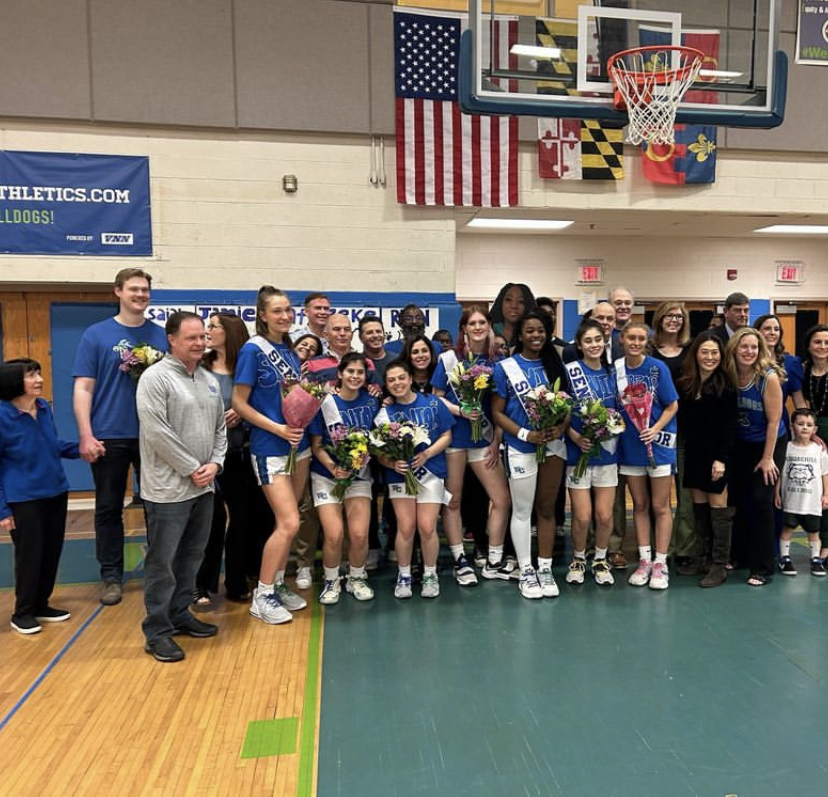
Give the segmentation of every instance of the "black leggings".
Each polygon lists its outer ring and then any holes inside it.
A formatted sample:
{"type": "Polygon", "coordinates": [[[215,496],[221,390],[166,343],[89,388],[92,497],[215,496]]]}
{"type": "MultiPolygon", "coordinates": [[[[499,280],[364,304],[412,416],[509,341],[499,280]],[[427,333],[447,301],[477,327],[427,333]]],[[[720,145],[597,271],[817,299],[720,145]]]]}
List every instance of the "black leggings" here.
{"type": "MultiPolygon", "coordinates": [[[[729,490],[728,503],[736,509],[734,521],[731,551],[731,561],[747,566],[751,574],[768,575],[774,573],[775,544],[774,509],[774,484],[766,485],[761,471],[756,469],[764,449],[764,443],[736,440],[729,466],[729,490]]],[[[773,454],[774,461],[781,472],[784,463],[787,437],[783,434],[777,439],[773,454]]]]}

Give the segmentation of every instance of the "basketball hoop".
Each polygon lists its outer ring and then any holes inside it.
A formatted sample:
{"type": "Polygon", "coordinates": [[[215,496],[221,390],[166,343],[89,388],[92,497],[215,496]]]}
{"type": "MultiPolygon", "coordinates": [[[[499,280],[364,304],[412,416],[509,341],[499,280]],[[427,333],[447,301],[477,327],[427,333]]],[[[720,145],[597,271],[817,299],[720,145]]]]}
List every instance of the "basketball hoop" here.
{"type": "Polygon", "coordinates": [[[629,116],[627,140],[634,145],[645,141],[655,144],[674,144],[674,127],[678,104],[697,76],[705,55],[695,48],[681,46],[657,45],[633,48],[622,51],[610,57],[607,67],[609,76],[615,84],[614,107],[618,110],[626,110],[629,116]]]}

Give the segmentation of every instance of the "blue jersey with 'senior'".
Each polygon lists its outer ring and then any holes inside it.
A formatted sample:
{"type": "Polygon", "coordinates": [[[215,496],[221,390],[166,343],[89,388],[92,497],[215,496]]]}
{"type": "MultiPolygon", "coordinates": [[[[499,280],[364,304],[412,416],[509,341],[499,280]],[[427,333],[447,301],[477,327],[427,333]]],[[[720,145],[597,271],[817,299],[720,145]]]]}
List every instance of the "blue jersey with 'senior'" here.
{"type": "MultiPolygon", "coordinates": [[[[652,357],[646,356],[640,366],[633,368],[625,366],[628,384],[644,383],[654,395],[649,425],[651,427],[660,419],[665,407],[678,400],[678,395],[666,364],[652,357]]],[[[621,436],[618,459],[619,464],[633,466],[650,466],[645,444],[639,440],[640,433],[631,420],[626,408],[622,408],[626,427],[621,436]]],[[[653,456],[656,465],[674,465],[676,461],[675,439],[677,428],[677,420],[675,414],[652,444],[653,456]]],[[[623,403],[619,398],[619,405],[623,407],[623,403]]],[[[620,393],[621,385],[617,387],[620,393]]]]}
{"type": "MultiPolygon", "coordinates": [[[[351,429],[359,429],[367,432],[371,429],[378,409],[378,400],[368,394],[366,390],[361,389],[355,399],[349,401],[336,394],[328,395],[323,402],[334,402],[338,410],[344,427],[351,429]]],[[[323,408],[315,417],[308,428],[309,434],[322,436],[323,445],[331,445],[331,431],[326,421],[323,408]]],[[[334,479],[333,474],[314,456],[311,466],[312,471],[329,479],[334,479]]]]}
{"type": "MultiPolygon", "coordinates": [[[[617,389],[615,369],[603,368],[596,370],[590,368],[581,360],[568,366],[569,391],[577,403],[587,399],[599,399],[606,408],[617,409],[617,389]]],[[[614,465],[618,460],[617,444],[619,438],[615,436],[611,452],[601,446],[599,454],[589,458],[589,466],[614,465]]],[[[567,455],[567,465],[576,465],[583,451],[566,435],[567,455]]],[[[576,409],[571,415],[570,428],[581,434],[583,427],[583,422],[576,409]]]]}

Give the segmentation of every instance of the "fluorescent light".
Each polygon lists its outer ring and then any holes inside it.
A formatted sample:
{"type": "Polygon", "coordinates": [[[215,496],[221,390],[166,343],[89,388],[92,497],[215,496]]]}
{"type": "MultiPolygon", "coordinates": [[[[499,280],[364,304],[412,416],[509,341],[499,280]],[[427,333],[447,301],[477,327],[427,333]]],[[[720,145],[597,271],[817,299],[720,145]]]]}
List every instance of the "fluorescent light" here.
{"type": "Polygon", "coordinates": [[[700,69],[698,73],[700,77],[713,77],[727,79],[737,78],[743,76],[743,72],[716,70],[700,69]]]}
{"type": "Polygon", "coordinates": [[[823,235],[828,235],[828,225],[785,224],[776,224],[754,230],[754,232],[762,233],[781,234],[800,234],[823,235]]]}
{"type": "Polygon", "coordinates": [[[559,59],[561,56],[561,51],[559,48],[524,45],[520,44],[513,44],[509,51],[514,55],[545,59],[559,59]]]}
{"type": "Polygon", "coordinates": [[[489,229],[518,230],[533,230],[537,231],[554,230],[560,230],[570,226],[575,222],[564,220],[513,219],[476,218],[469,221],[466,226],[474,228],[489,229]]]}

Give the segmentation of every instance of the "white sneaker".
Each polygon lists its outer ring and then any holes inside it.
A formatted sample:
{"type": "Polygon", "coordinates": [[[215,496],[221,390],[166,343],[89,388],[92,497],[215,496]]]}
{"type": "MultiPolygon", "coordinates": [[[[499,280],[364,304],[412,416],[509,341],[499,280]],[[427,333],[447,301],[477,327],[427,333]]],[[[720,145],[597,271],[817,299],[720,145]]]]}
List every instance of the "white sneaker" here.
{"type": "Polygon", "coordinates": [[[537,572],[537,578],[540,585],[543,596],[553,598],[559,596],[559,589],[556,583],[551,568],[540,568],[537,572]]]}
{"type": "Polygon", "coordinates": [[[638,567],[630,576],[628,580],[628,583],[633,586],[646,586],[649,581],[652,570],[652,563],[646,560],[640,560],[638,567]]]}
{"type": "Polygon", "coordinates": [[[566,582],[572,584],[583,584],[585,577],[586,563],[584,559],[575,558],[570,564],[566,576],[566,582]]]}
{"type": "Polygon", "coordinates": [[[277,595],[273,592],[260,592],[258,586],[253,592],[252,600],[249,612],[252,616],[257,618],[268,624],[280,624],[292,621],[292,615],[282,604],[277,595]]]}
{"type": "Polygon", "coordinates": [[[424,575],[422,579],[421,594],[421,598],[435,598],[439,596],[440,592],[439,580],[436,574],[434,575],[424,575]]]}
{"type": "Polygon", "coordinates": [[[652,567],[651,575],[649,581],[649,588],[655,590],[664,590],[668,588],[669,584],[669,572],[666,565],[659,563],[655,563],[652,567]]]}
{"type": "Polygon", "coordinates": [[[312,575],[310,567],[298,567],[295,584],[298,589],[309,589],[312,585],[312,575]]]}
{"type": "Polygon", "coordinates": [[[408,599],[412,597],[412,580],[410,576],[403,576],[402,574],[398,574],[394,591],[395,598],[402,599],[408,599]]]}
{"type": "Polygon", "coordinates": [[[332,580],[326,580],[320,593],[319,598],[319,603],[325,605],[333,605],[339,602],[341,591],[341,584],[339,578],[332,580]]]}
{"type": "Polygon", "coordinates": [[[366,578],[357,576],[349,576],[346,581],[345,590],[352,595],[359,601],[367,601],[374,599],[374,590],[368,584],[366,578]]]}
{"type": "Polygon", "coordinates": [[[519,589],[523,597],[529,599],[541,599],[543,596],[543,592],[534,568],[530,566],[526,568],[521,572],[519,580],[519,589]]]}
{"type": "Polygon", "coordinates": [[[614,578],[611,571],[611,567],[606,559],[593,560],[592,567],[592,573],[596,584],[601,585],[614,585],[614,578]]]}
{"type": "Polygon", "coordinates": [[[307,601],[301,596],[296,594],[287,587],[284,581],[274,584],[274,591],[285,608],[292,612],[304,609],[307,605],[307,601]]]}

